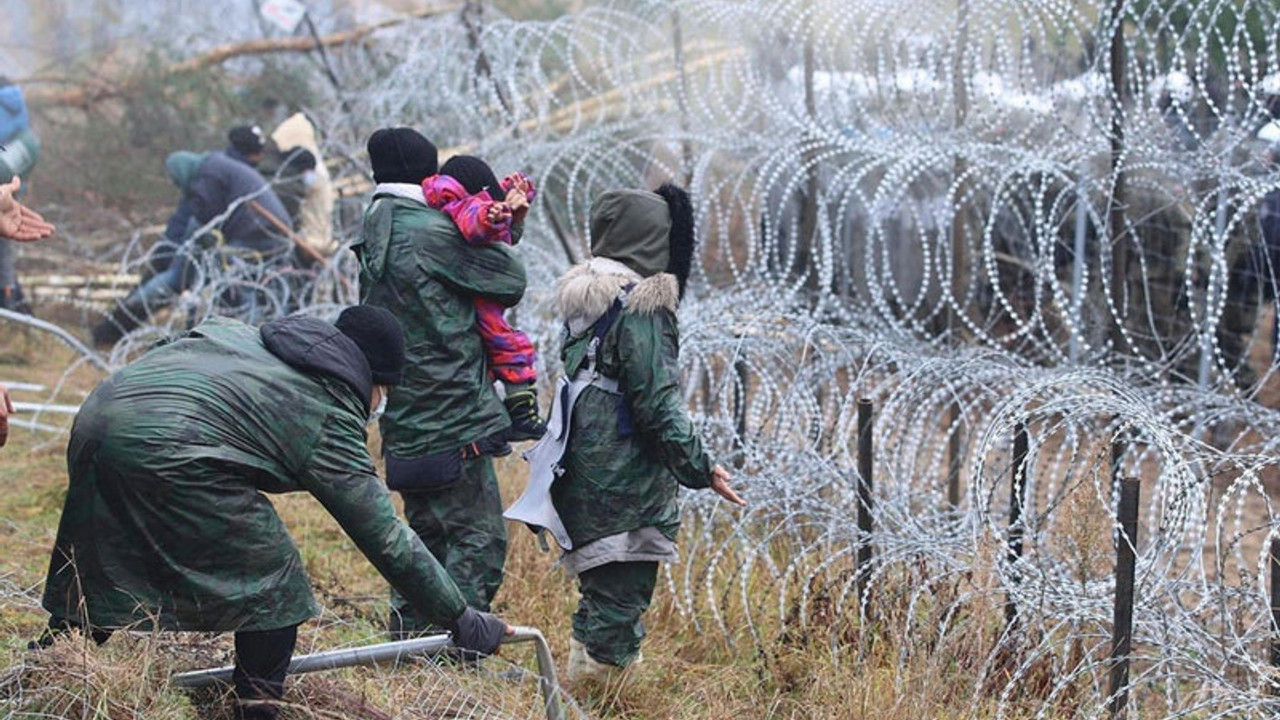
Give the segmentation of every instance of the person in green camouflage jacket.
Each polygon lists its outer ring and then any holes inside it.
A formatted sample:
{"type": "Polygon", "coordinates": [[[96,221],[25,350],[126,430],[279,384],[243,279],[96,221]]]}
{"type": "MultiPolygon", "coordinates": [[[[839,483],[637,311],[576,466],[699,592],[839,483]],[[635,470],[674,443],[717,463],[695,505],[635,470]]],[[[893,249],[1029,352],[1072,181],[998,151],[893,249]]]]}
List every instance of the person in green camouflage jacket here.
{"type": "Polygon", "coordinates": [[[236,632],[235,682],[242,717],[275,717],[269,699],[279,699],[299,624],[318,613],[300,554],[265,493],[310,492],[330,512],[370,561],[426,618],[454,631],[457,645],[486,654],[496,649],[506,626],[494,617],[471,609],[437,560],[397,516],[366,449],[366,423],[388,387],[397,383],[404,363],[403,334],[393,316],[373,307],[346,309],[335,325],[315,318],[290,317],[256,328],[228,319],[212,318],[185,334],[152,349],[96,387],[75,418],[68,448],[70,482],[42,600],[51,617],[44,644],[71,627],[85,629],[101,642],[119,628],[236,632]]]}
{"type": "Polygon", "coordinates": [[[585,371],[593,344],[597,372],[607,380],[584,388],[573,410],[562,474],[551,487],[552,501],[575,547],[564,557],[563,566],[578,578],[581,600],[574,616],[568,676],[571,681],[609,673],[636,661],[645,632],[642,617],[652,600],[659,561],[673,559],[680,520],[677,498],[679,485],[693,489],[710,488],[734,504],[746,504],[729,486],[730,474],[710,460],[689,417],[679,385],[677,308],[688,276],[694,245],[692,210],[686,192],[668,183],[656,191],[620,190],[606,192],[594,201],[590,217],[593,258],[570,269],[556,284],[557,309],[566,322],[566,340],[561,354],[568,377],[585,371]]]}
{"type": "MultiPolygon", "coordinates": [[[[511,426],[511,421],[492,384],[480,335],[476,330],[473,296],[484,296],[509,307],[521,301],[526,281],[523,266],[507,245],[469,246],[446,214],[426,206],[420,182],[437,171],[436,147],[410,128],[380,129],[367,142],[377,185],[358,241],[352,246],[360,262],[360,302],[389,310],[405,327],[407,359],[403,382],[390,393],[386,413],[380,424],[389,488],[401,492],[409,524],[452,576],[470,605],[487,610],[503,579],[507,539],[497,481],[485,441],[511,426]]],[[[434,624],[394,592],[390,630],[395,637],[427,630],[434,624]]]]}

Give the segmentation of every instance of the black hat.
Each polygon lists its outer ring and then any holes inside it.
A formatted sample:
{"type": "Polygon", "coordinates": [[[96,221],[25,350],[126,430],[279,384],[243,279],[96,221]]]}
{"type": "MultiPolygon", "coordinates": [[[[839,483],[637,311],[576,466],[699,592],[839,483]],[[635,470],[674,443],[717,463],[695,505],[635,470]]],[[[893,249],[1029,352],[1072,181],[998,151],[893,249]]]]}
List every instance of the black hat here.
{"type": "Polygon", "coordinates": [[[456,155],[449,159],[440,169],[440,174],[452,177],[458,181],[468,193],[473,195],[487,189],[491,198],[500,202],[505,199],[505,191],[500,187],[499,182],[490,166],[478,157],[466,155],[456,155]]]}
{"type": "Polygon", "coordinates": [[[257,126],[241,125],[232,128],[228,133],[228,138],[231,146],[244,155],[251,155],[263,152],[266,146],[266,140],[261,128],[257,126]]]}
{"type": "Polygon", "coordinates": [[[406,127],[380,129],[374,132],[367,141],[367,150],[370,157],[375,183],[421,183],[426,177],[436,174],[438,166],[437,149],[429,140],[413,129],[406,127]]]}
{"type": "Polygon", "coordinates": [[[401,325],[393,314],[382,308],[365,305],[358,305],[347,308],[340,314],[335,324],[338,330],[355,342],[366,358],[372,372],[372,382],[376,385],[395,385],[399,383],[406,361],[404,336],[401,325]]]}

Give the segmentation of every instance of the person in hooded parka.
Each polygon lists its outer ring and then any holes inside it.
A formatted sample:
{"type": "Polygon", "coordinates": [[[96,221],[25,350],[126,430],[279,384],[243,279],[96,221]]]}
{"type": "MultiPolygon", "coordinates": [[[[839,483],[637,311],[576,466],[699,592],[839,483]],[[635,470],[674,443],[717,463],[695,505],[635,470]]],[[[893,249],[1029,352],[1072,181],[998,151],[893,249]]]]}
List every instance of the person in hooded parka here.
{"type": "Polygon", "coordinates": [[[603,193],[592,204],[590,222],[592,258],[571,268],[557,283],[555,301],[566,324],[562,360],[569,378],[586,371],[593,354],[595,371],[606,380],[585,388],[574,404],[562,474],[551,487],[552,502],[574,545],[562,565],[577,577],[581,598],[573,618],[568,677],[573,681],[610,674],[637,661],[645,632],[642,618],[654,593],[659,562],[675,558],[679,526],[678,487],[710,488],[733,503],[746,504],[729,486],[730,473],[712,463],[688,415],[680,385],[677,309],[687,283],[694,247],[693,216],[687,193],[668,183],[656,191],[616,190],[603,193]]]}

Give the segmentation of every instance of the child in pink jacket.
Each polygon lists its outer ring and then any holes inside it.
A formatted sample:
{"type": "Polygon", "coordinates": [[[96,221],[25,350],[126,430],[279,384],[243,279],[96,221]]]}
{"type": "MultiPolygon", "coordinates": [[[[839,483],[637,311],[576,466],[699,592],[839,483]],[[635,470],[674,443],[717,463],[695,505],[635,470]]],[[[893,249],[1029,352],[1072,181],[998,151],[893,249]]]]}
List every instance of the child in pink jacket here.
{"type": "MultiPolygon", "coordinates": [[[[524,218],[536,191],[531,181],[521,173],[513,173],[499,182],[489,165],[475,156],[454,156],[440,168],[439,174],[427,177],[422,183],[425,204],[449,215],[466,241],[472,244],[504,243],[512,246],[517,242],[524,218]]],[[[539,415],[534,385],[536,381],[536,352],[527,335],[513,328],[504,318],[504,307],[492,300],[477,296],[475,303],[477,326],[487,353],[492,374],[504,384],[506,408],[513,421],[505,439],[512,441],[538,439],[545,433],[545,425],[539,415]]]]}

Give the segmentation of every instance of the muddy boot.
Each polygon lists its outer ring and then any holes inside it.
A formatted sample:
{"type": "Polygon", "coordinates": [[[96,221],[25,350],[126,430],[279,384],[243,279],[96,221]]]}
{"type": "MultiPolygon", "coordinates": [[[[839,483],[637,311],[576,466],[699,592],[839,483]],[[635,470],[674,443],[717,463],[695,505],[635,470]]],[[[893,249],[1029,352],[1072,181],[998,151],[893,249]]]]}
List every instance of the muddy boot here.
{"type": "Polygon", "coordinates": [[[585,645],[575,638],[571,638],[570,645],[570,652],[565,675],[566,682],[573,683],[579,683],[585,681],[606,681],[616,674],[625,671],[622,668],[595,660],[587,651],[585,645]]]}
{"type": "Polygon", "coordinates": [[[536,393],[532,387],[527,386],[508,393],[504,402],[513,423],[506,433],[506,440],[513,442],[539,439],[546,433],[546,425],[539,415],[536,393]]]}

